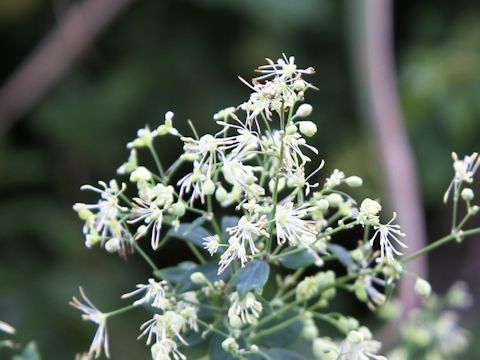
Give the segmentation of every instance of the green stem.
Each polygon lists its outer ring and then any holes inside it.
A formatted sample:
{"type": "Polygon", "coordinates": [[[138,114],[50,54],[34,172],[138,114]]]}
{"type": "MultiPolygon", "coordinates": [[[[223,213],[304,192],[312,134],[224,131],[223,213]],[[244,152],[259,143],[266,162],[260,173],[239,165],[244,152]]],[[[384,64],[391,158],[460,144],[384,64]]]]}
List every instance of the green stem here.
{"type": "Polygon", "coordinates": [[[190,249],[195,256],[201,264],[206,264],[207,262],[203,256],[200,252],[196,247],[197,246],[193,245],[190,241],[186,241],[187,244],[190,249]]]}
{"type": "Polygon", "coordinates": [[[299,314],[290,318],[289,319],[269,328],[265,330],[259,332],[249,340],[254,341],[260,338],[271,334],[279,331],[286,327],[302,318],[304,316],[303,314],[299,314]]]}
{"type": "MultiPolygon", "coordinates": [[[[446,236],[421,249],[414,253],[404,258],[400,262],[404,264],[408,263],[417,257],[427,253],[447,243],[456,239],[457,232],[446,236]]],[[[476,229],[471,229],[463,232],[462,236],[468,236],[480,233],[480,228],[474,228],[476,229]]]]}
{"type": "Polygon", "coordinates": [[[164,173],[163,167],[157,154],[153,146],[154,145],[149,145],[148,147],[153,157],[159,172],[160,176],[163,177],[164,173]]]}
{"type": "Polygon", "coordinates": [[[122,314],[140,306],[140,304],[135,305],[133,304],[130,305],[116,310],[104,314],[105,317],[107,318],[118,315],[122,314]]]}
{"type": "Polygon", "coordinates": [[[140,254],[149,265],[152,269],[155,273],[156,272],[159,270],[155,264],[149,256],[143,250],[138,244],[135,240],[134,242],[134,247],[136,251],[140,254]]]}
{"type": "Polygon", "coordinates": [[[214,216],[213,211],[212,196],[210,195],[208,196],[207,197],[207,210],[208,212],[211,217],[210,221],[213,227],[215,232],[220,238],[221,239],[223,239],[223,234],[221,229],[219,225],[214,216]]]}
{"type": "Polygon", "coordinates": [[[215,328],[214,326],[203,321],[199,319],[197,319],[197,322],[201,325],[205,327],[205,328],[214,332],[225,337],[229,337],[230,335],[220,330],[215,328]]]}

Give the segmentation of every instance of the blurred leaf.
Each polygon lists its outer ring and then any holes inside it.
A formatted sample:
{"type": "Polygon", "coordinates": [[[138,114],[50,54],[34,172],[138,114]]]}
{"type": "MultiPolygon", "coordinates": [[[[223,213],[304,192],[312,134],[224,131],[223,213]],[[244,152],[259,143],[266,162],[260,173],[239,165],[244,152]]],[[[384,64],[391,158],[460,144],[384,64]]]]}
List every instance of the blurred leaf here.
{"type": "Polygon", "coordinates": [[[341,245],[329,243],[328,245],[327,243],[327,249],[335,255],[338,259],[346,268],[350,268],[354,266],[355,265],[353,260],[348,250],[347,250],[343,247],[341,245]]]}
{"type": "Polygon", "coordinates": [[[36,344],[34,343],[36,342],[30,342],[24,349],[21,355],[17,355],[12,358],[12,360],[41,360],[41,357],[36,344]]]}
{"type": "MultiPolygon", "coordinates": [[[[258,341],[266,346],[271,347],[279,347],[287,345],[295,341],[303,327],[303,323],[300,319],[291,323],[287,326],[278,331],[266,336],[264,336],[258,341]]],[[[299,311],[294,310],[290,310],[273,320],[267,323],[259,329],[259,331],[272,328],[273,327],[297,316],[299,311]]]]}
{"type": "Polygon", "coordinates": [[[168,267],[163,269],[159,269],[159,270],[155,272],[155,275],[162,279],[166,280],[174,284],[177,284],[183,280],[188,273],[188,277],[197,266],[194,262],[186,261],[187,262],[182,262],[178,265],[173,267],[168,267]]]}
{"type": "Polygon", "coordinates": [[[270,269],[268,264],[261,260],[255,260],[248,263],[245,267],[240,269],[234,276],[232,280],[232,284],[236,287],[241,297],[245,296],[248,291],[255,290],[260,293],[262,292],[263,288],[267,281],[269,276],[270,269]]]}
{"type": "Polygon", "coordinates": [[[219,334],[215,334],[211,337],[208,348],[209,358],[211,360],[234,360],[234,358],[229,354],[224,351],[222,347],[222,342],[226,339],[219,334]]]}
{"type": "MultiPolygon", "coordinates": [[[[168,236],[190,242],[203,250],[205,250],[203,246],[203,239],[212,235],[209,231],[204,228],[200,226],[200,221],[196,222],[190,223],[182,223],[177,229],[173,228],[170,229],[167,234],[168,236]]],[[[205,221],[203,217],[196,220],[201,220],[205,221]]]]}
{"type": "MultiPolygon", "coordinates": [[[[302,267],[306,267],[314,264],[316,260],[314,256],[307,248],[295,254],[293,254],[282,256],[279,260],[280,263],[287,268],[294,270],[302,267]]],[[[291,249],[285,249],[281,254],[286,252],[291,251],[291,249]]]]}
{"type": "Polygon", "coordinates": [[[273,349],[269,349],[266,353],[273,359],[290,360],[305,360],[305,358],[301,356],[300,355],[288,350],[279,348],[271,348],[273,349]]]}
{"type": "Polygon", "coordinates": [[[227,228],[236,226],[238,224],[239,218],[238,216],[223,216],[221,220],[221,227],[224,238],[224,239],[228,239],[229,238],[229,234],[226,231],[227,228]]]}

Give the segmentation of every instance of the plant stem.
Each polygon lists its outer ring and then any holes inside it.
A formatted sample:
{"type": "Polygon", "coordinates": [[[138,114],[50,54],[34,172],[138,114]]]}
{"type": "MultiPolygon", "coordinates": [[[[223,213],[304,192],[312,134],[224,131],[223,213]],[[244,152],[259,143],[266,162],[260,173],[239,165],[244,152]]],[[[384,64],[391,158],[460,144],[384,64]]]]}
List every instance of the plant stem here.
{"type": "Polygon", "coordinates": [[[200,252],[196,247],[196,246],[189,241],[186,241],[187,244],[190,249],[195,256],[201,264],[206,264],[207,262],[203,256],[200,252]]]}
{"type": "Polygon", "coordinates": [[[159,158],[153,146],[153,145],[150,144],[148,147],[153,157],[159,172],[160,176],[163,177],[164,173],[163,166],[162,166],[159,158]]]}
{"type": "Polygon", "coordinates": [[[304,316],[301,314],[294,316],[285,321],[282,322],[267,329],[259,332],[254,336],[250,339],[250,340],[254,341],[260,338],[271,334],[279,331],[286,327],[302,318],[304,316]]]}
{"type": "Polygon", "coordinates": [[[155,273],[156,272],[159,270],[158,268],[149,256],[144,251],[138,244],[135,240],[134,242],[134,247],[136,251],[140,254],[149,265],[152,269],[155,273]]]}
{"type": "Polygon", "coordinates": [[[137,305],[132,304],[131,305],[115,310],[104,314],[105,317],[107,318],[121,314],[129,311],[141,305],[137,304],[137,305]]]}
{"type": "MultiPolygon", "coordinates": [[[[404,258],[400,262],[403,264],[405,264],[420,256],[429,252],[451,241],[456,239],[456,235],[459,235],[455,233],[446,236],[421,249],[418,251],[404,258]]],[[[474,228],[476,229],[471,229],[463,232],[462,236],[468,236],[480,233],[480,228],[474,228]]]]}
{"type": "Polygon", "coordinates": [[[205,328],[214,332],[225,337],[229,337],[230,335],[220,330],[215,328],[214,326],[203,321],[199,319],[197,319],[197,322],[201,325],[205,327],[205,328]]]}

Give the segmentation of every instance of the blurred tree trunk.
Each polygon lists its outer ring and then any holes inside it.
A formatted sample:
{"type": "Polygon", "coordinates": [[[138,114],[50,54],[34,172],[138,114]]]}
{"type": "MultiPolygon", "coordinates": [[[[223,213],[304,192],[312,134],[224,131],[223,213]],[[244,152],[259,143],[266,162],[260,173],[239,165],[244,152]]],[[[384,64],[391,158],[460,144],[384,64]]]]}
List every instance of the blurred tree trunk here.
{"type": "Polygon", "coordinates": [[[85,0],[71,6],[67,11],[56,27],[52,29],[5,84],[0,89],[0,134],[6,132],[14,122],[33,106],[41,97],[46,95],[51,89],[68,71],[71,67],[89,47],[98,36],[134,0],[85,0]]]}
{"type": "MultiPolygon", "coordinates": [[[[347,3],[349,10],[350,41],[357,84],[357,96],[365,116],[368,120],[373,131],[378,159],[383,169],[387,199],[390,205],[398,214],[399,223],[406,234],[406,242],[409,248],[405,253],[412,253],[423,247],[426,242],[426,235],[423,210],[415,166],[415,161],[405,128],[400,106],[399,96],[397,91],[396,76],[393,49],[393,5],[391,0],[359,0],[347,3]]],[[[414,278],[405,275],[400,284],[399,296],[403,306],[406,311],[416,306],[418,301],[414,291],[414,278]]],[[[420,257],[408,264],[408,269],[422,277],[427,278],[427,264],[426,257],[420,257]]]]}

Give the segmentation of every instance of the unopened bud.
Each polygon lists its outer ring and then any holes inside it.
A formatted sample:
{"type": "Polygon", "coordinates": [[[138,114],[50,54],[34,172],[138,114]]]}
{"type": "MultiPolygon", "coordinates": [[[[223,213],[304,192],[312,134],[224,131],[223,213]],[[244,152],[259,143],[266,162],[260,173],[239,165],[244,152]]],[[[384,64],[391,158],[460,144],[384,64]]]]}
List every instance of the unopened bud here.
{"type": "Polygon", "coordinates": [[[309,104],[303,104],[298,107],[298,108],[295,115],[297,117],[306,117],[310,115],[312,111],[313,107],[309,104]]]}
{"type": "Polygon", "coordinates": [[[351,176],[347,178],[346,177],[345,181],[348,186],[353,187],[359,187],[363,185],[363,181],[360,177],[356,176],[351,176]]]}
{"type": "Polygon", "coordinates": [[[315,135],[317,131],[317,127],[315,123],[311,121],[302,121],[298,123],[300,131],[302,134],[308,137],[311,137],[315,135]]]}
{"type": "Polygon", "coordinates": [[[194,284],[201,285],[205,285],[209,283],[208,279],[207,279],[203,273],[199,272],[195,272],[190,275],[190,279],[194,284]]]}
{"type": "Polygon", "coordinates": [[[424,298],[428,298],[431,293],[431,285],[425,280],[421,278],[418,278],[415,284],[415,292],[420,296],[424,298]]]}
{"type": "Polygon", "coordinates": [[[211,195],[215,193],[215,184],[212,180],[208,179],[210,180],[206,180],[203,186],[204,194],[207,195],[211,195]]]}
{"type": "Polygon", "coordinates": [[[469,201],[473,200],[474,196],[474,193],[472,189],[468,188],[464,188],[461,192],[461,196],[463,200],[468,201],[469,201]]]}

